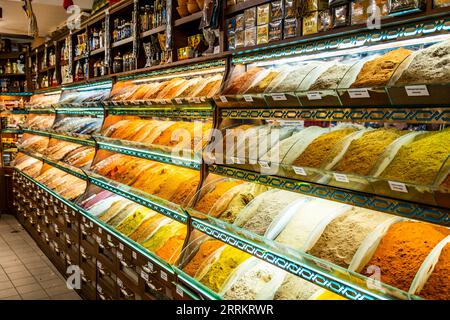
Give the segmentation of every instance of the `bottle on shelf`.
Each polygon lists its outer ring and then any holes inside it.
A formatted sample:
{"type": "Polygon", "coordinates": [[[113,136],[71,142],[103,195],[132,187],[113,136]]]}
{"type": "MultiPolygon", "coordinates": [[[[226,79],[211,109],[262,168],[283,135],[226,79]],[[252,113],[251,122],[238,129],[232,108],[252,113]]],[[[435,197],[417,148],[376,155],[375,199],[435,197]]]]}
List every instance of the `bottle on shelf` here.
{"type": "Polygon", "coordinates": [[[119,51],[115,57],[114,56],[113,67],[113,73],[119,73],[123,71],[123,59],[119,51]]]}
{"type": "Polygon", "coordinates": [[[113,42],[117,42],[119,37],[119,19],[115,19],[114,22],[113,35],[112,33],[113,42]]]}
{"type": "Polygon", "coordinates": [[[5,67],[5,74],[11,74],[12,72],[12,66],[10,60],[8,59],[6,64],[5,67]]]}
{"type": "Polygon", "coordinates": [[[105,45],[105,26],[104,22],[102,22],[102,26],[99,32],[99,48],[103,48],[105,45]]]}

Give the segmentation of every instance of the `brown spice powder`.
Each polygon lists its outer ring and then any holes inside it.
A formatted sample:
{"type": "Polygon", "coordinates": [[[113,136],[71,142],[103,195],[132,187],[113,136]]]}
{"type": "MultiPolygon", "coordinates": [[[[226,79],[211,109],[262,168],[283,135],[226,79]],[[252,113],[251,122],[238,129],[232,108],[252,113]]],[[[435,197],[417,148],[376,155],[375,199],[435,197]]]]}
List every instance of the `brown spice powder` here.
{"type": "Polygon", "coordinates": [[[449,229],[425,223],[408,221],[396,223],[390,227],[388,231],[381,241],[372,258],[363,269],[362,274],[369,277],[373,274],[367,272],[367,267],[372,265],[380,268],[382,282],[405,291],[408,291],[415,276],[419,268],[430,252],[436,245],[450,233],[449,229]]]}
{"type": "Polygon", "coordinates": [[[439,259],[432,273],[428,279],[425,285],[419,294],[423,297],[427,299],[436,300],[450,300],[450,244],[447,244],[443,249],[440,254],[439,259]]]}
{"type": "Polygon", "coordinates": [[[357,129],[349,128],[348,129],[334,130],[328,133],[323,134],[314,140],[297,159],[293,162],[293,166],[295,166],[319,168],[330,152],[337,143],[356,130],[357,129]]]}
{"type": "Polygon", "coordinates": [[[379,57],[366,62],[358,75],[356,81],[350,86],[353,88],[369,87],[378,86],[382,86],[386,85],[397,68],[400,63],[410,55],[412,51],[405,49],[401,48],[389,52],[379,57]]]}

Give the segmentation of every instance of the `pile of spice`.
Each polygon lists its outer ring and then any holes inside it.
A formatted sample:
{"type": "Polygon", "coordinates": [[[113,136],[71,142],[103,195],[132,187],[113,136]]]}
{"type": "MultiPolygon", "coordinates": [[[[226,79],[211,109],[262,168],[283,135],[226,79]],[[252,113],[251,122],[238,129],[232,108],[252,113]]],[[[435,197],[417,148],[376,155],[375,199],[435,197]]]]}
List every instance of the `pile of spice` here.
{"type": "Polygon", "coordinates": [[[329,68],[323,73],[319,77],[311,86],[309,89],[311,91],[319,90],[336,89],[342,79],[350,68],[351,66],[350,64],[346,64],[336,63],[329,68]]]}
{"type": "Polygon", "coordinates": [[[395,84],[397,86],[420,84],[445,84],[450,83],[450,61],[448,58],[450,55],[450,41],[445,41],[431,46],[416,53],[412,61],[408,67],[402,74],[395,84]]]}
{"type": "Polygon", "coordinates": [[[209,190],[202,196],[194,207],[194,210],[207,214],[214,205],[223,194],[232,188],[242,183],[242,181],[234,180],[226,180],[224,181],[220,181],[215,184],[211,190],[209,190]]]}
{"type": "Polygon", "coordinates": [[[234,270],[243,262],[247,259],[251,257],[251,255],[233,247],[227,246],[220,254],[219,258],[214,262],[209,267],[208,271],[198,280],[212,290],[216,292],[220,292],[223,286],[225,281],[233,270],[234,270]]]}
{"type": "Polygon", "coordinates": [[[295,275],[291,274],[287,274],[281,286],[276,291],[274,296],[274,300],[305,300],[309,299],[312,295],[320,289],[318,286],[295,275]]]}
{"type": "Polygon", "coordinates": [[[237,216],[241,211],[244,208],[257,196],[262,193],[268,190],[268,188],[262,185],[251,183],[243,183],[229,190],[216,202],[211,210],[210,209],[209,215],[215,217],[232,224],[235,220],[237,216]]]}
{"type": "Polygon", "coordinates": [[[403,48],[399,48],[391,51],[381,56],[366,62],[357,77],[355,81],[351,86],[353,88],[369,87],[378,86],[383,86],[387,84],[390,79],[400,63],[404,61],[412,52],[412,51],[403,48]]]}
{"type": "Polygon", "coordinates": [[[178,221],[172,221],[160,227],[149,239],[142,243],[143,246],[150,251],[155,252],[155,253],[167,242],[169,238],[178,234],[182,234],[186,232],[186,226],[178,221]]]}
{"type": "Polygon", "coordinates": [[[450,279],[449,275],[450,271],[450,244],[447,244],[442,250],[440,254],[439,259],[427,281],[422,289],[419,294],[421,296],[427,299],[436,300],[450,300],[450,279]]]}
{"type": "Polygon", "coordinates": [[[204,261],[214,252],[221,247],[225,245],[222,241],[216,240],[210,239],[212,240],[207,240],[199,246],[198,250],[194,256],[183,269],[185,273],[192,277],[194,277],[199,268],[204,261]]]}
{"type": "Polygon", "coordinates": [[[116,227],[116,230],[122,233],[127,236],[131,234],[141,223],[141,222],[149,216],[155,214],[155,212],[142,206],[138,206],[135,211],[116,227]]]}
{"type": "Polygon", "coordinates": [[[241,93],[246,91],[250,86],[256,77],[263,69],[262,69],[258,67],[255,67],[248,70],[248,71],[233,78],[231,80],[229,84],[223,94],[231,95],[241,93]]]}
{"type": "Polygon", "coordinates": [[[387,168],[382,172],[381,177],[388,180],[394,180],[422,185],[431,185],[434,181],[443,164],[447,159],[450,154],[450,127],[444,130],[437,132],[431,132],[424,134],[418,135],[415,140],[411,143],[402,147],[387,168]]]}
{"type": "Polygon", "coordinates": [[[174,264],[177,260],[181,252],[186,236],[186,229],[179,229],[176,234],[171,237],[154,253],[158,256],[170,264],[174,264]]]}
{"type": "Polygon", "coordinates": [[[322,222],[322,220],[332,215],[339,210],[343,210],[344,205],[331,201],[319,199],[315,199],[300,205],[300,206],[284,228],[277,237],[275,241],[286,245],[294,249],[299,250],[303,249],[310,235],[317,225],[322,222]]]}
{"type": "MultiPolygon", "coordinates": [[[[223,295],[223,298],[230,300],[255,300],[259,297],[257,296],[265,293],[269,296],[271,293],[269,287],[275,276],[275,274],[282,271],[278,268],[263,261],[259,261],[256,265],[245,271],[239,277],[223,295]]],[[[242,267],[246,267],[245,265],[241,265],[242,267]]]]}
{"type": "Polygon", "coordinates": [[[293,202],[304,197],[295,193],[282,190],[273,190],[268,192],[264,193],[257,197],[254,201],[258,201],[256,205],[251,204],[236,217],[235,224],[238,226],[262,236],[264,235],[274,219],[278,217],[279,214],[283,212],[283,209],[289,206],[293,202]]]}
{"type": "Polygon", "coordinates": [[[380,268],[381,282],[385,283],[402,290],[408,291],[415,276],[421,265],[433,248],[450,233],[448,229],[443,227],[435,226],[425,223],[409,221],[404,221],[393,224],[382,239],[371,259],[363,269],[361,273],[369,278],[372,274],[367,272],[368,266],[375,266],[380,268]]]}
{"type": "Polygon", "coordinates": [[[164,219],[166,219],[163,215],[156,213],[142,222],[134,232],[130,235],[129,234],[130,239],[131,239],[138,243],[141,243],[146,240],[164,219]]]}
{"type": "Polygon", "coordinates": [[[355,207],[351,210],[344,213],[333,220],[327,225],[320,237],[308,253],[314,256],[328,261],[344,268],[348,268],[356,252],[366,237],[380,224],[393,217],[383,213],[362,208],[355,207]]]}
{"type": "Polygon", "coordinates": [[[330,154],[330,153],[337,143],[351,134],[357,130],[353,128],[346,128],[344,129],[336,129],[329,132],[321,135],[312,142],[308,146],[302,154],[293,162],[293,166],[320,168],[324,161],[330,154]]]}
{"type": "Polygon", "coordinates": [[[299,87],[301,83],[310,72],[318,66],[321,63],[313,61],[314,62],[308,62],[303,65],[298,67],[294,67],[289,73],[285,73],[283,79],[275,79],[270,85],[267,89],[267,92],[272,93],[280,93],[295,92],[299,87]]]}
{"type": "Polygon", "coordinates": [[[374,168],[379,158],[390,144],[409,131],[401,131],[393,129],[377,129],[365,133],[358,139],[353,140],[347,150],[343,157],[336,165],[333,169],[335,171],[355,174],[363,176],[368,176],[374,168]]]}
{"type": "Polygon", "coordinates": [[[246,93],[253,93],[251,94],[263,93],[272,81],[278,76],[279,72],[278,70],[274,69],[270,69],[262,72],[255,81],[258,83],[253,83],[251,87],[248,89],[246,93]]]}

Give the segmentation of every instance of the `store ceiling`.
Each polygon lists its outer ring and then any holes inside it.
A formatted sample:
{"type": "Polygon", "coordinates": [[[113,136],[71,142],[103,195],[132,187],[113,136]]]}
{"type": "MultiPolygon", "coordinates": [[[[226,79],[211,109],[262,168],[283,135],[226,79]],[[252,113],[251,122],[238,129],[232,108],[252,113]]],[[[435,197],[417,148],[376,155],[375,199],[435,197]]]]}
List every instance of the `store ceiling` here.
{"type": "MultiPolygon", "coordinates": [[[[63,9],[63,0],[33,0],[32,2],[33,10],[38,22],[40,36],[44,37],[51,33],[58,26],[64,22],[70,15],[63,9]]],[[[3,18],[0,19],[0,33],[26,35],[28,31],[28,23],[26,14],[22,7],[24,2],[21,0],[0,0],[0,6],[3,11],[3,18]]],[[[79,6],[83,9],[91,9],[92,7],[93,0],[73,0],[74,4],[79,6]]]]}

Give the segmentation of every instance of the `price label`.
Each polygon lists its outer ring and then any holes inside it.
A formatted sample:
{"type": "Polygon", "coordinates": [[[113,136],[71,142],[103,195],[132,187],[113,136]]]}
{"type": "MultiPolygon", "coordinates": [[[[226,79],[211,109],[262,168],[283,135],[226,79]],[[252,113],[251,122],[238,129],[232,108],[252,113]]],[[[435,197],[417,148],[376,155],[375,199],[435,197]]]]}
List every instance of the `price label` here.
{"type": "Polygon", "coordinates": [[[334,179],[339,182],[348,183],[349,183],[349,180],[347,176],[348,175],[336,173],[333,173],[334,179]]]}
{"type": "Polygon", "coordinates": [[[319,93],[321,92],[308,92],[307,95],[308,100],[312,101],[315,100],[321,100],[322,98],[321,94],[319,93]]]}
{"type": "Polygon", "coordinates": [[[270,166],[268,161],[265,161],[261,160],[260,159],[259,164],[261,167],[261,168],[266,169],[270,169],[270,166]]]}
{"type": "Polygon", "coordinates": [[[137,259],[137,253],[133,251],[132,254],[133,259],[137,259]]]}
{"type": "Polygon", "coordinates": [[[246,95],[243,96],[243,97],[246,102],[253,102],[253,100],[252,96],[246,95]]]}
{"type": "Polygon", "coordinates": [[[110,241],[112,241],[111,235],[108,234],[107,236],[107,240],[110,241]]]}
{"type": "Polygon", "coordinates": [[[154,267],[152,263],[150,262],[147,263],[147,267],[148,267],[150,271],[153,271],[154,267]]]}
{"type": "Polygon", "coordinates": [[[102,267],[102,263],[99,261],[97,261],[97,267],[101,269],[102,267]]]}
{"type": "Polygon", "coordinates": [[[124,249],[124,245],[121,243],[119,243],[119,249],[123,251],[124,249]]]}
{"type": "Polygon", "coordinates": [[[81,253],[85,253],[85,251],[84,247],[80,247],[80,251],[81,253]]]}
{"type": "Polygon", "coordinates": [[[149,281],[149,276],[146,272],[142,271],[141,272],[141,276],[145,281],[149,281]]]}
{"type": "Polygon", "coordinates": [[[429,96],[430,95],[428,89],[426,85],[414,85],[412,86],[405,86],[405,89],[408,96],[411,97],[429,96]]]}
{"type": "Polygon", "coordinates": [[[272,94],[271,96],[274,101],[286,101],[287,99],[286,95],[284,94],[272,94]]]}
{"type": "Polygon", "coordinates": [[[117,285],[121,288],[123,288],[123,283],[121,279],[117,278],[117,285]]]}
{"type": "Polygon", "coordinates": [[[99,234],[102,234],[102,230],[99,226],[98,230],[99,234]]]}
{"type": "Polygon", "coordinates": [[[295,173],[299,175],[306,176],[307,176],[307,174],[304,168],[300,167],[293,167],[295,173]]]}
{"type": "Polygon", "coordinates": [[[176,98],[175,100],[177,104],[182,104],[183,102],[183,100],[179,98],[176,98]]]}
{"type": "Polygon", "coordinates": [[[91,220],[90,225],[91,229],[93,226],[93,222],[91,220]]]}
{"type": "Polygon", "coordinates": [[[97,291],[100,293],[103,293],[103,290],[100,285],[97,284],[96,289],[97,287],[97,291]]]}
{"type": "Polygon", "coordinates": [[[96,240],[99,244],[103,241],[102,240],[100,236],[96,236],[96,240]]]}
{"type": "Polygon", "coordinates": [[[222,103],[227,103],[228,101],[226,97],[225,96],[221,96],[219,97],[222,103]]]}
{"type": "Polygon", "coordinates": [[[370,93],[369,95],[368,89],[349,89],[348,91],[349,97],[353,99],[370,98],[370,93]]]}
{"type": "Polygon", "coordinates": [[[167,272],[166,274],[165,272],[161,270],[160,273],[161,280],[162,278],[165,282],[166,281],[168,280],[167,276],[167,272]]]}
{"type": "Polygon", "coordinates": [[[119,258],[121,261],[123,258],[123,254],[119,251],[118,250],[116,254],[117,258],[119,258]]]}
{"type": "Polygon", "coordinates": [[[183,297],[184,295],[184,293],[182,289],[178,286],[176,288],[176,292],[179,296],[183,297]]]}
{"type": "Polygon", "coordinates": [[[388,182],[391,190],[394,191],[399,192],[408,193],[408,190],[405,184],[400,182],[392,181],[390,181],[388,182]]]}

